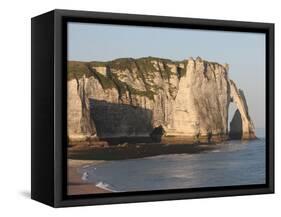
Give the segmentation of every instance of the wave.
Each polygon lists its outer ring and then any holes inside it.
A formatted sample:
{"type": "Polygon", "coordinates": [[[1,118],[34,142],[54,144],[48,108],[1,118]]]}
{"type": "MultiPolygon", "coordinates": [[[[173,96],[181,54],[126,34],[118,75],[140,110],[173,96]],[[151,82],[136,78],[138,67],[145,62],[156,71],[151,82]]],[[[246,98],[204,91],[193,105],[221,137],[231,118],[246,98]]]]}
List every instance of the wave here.
{"type": "Polygon", "coordinates": [[[105,190],[112,192],[119,192],[117,191],[111,188],[113,187],[108,184],[101,181],[97,183],[96,186],[97,187],[98,187],[105,190]]]}
{"type": "Polygon", "coordinates": [[[221,150],[212,150],[209,152],[216,153],[221,152],[221,150]]]}

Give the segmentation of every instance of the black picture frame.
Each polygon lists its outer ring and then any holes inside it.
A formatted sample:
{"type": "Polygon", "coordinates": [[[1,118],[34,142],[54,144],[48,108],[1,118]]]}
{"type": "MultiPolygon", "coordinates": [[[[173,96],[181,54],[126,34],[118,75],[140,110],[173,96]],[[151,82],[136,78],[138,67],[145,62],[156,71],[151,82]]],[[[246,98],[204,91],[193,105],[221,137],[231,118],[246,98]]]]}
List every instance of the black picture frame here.
{"type": "Polygon", "coordinates": [[[54,10],[33,18],[31,22],[31,46],[32,56],[31,73],[32,85],[31,89],[32,95],[32,119],[31,170],[32,174],[31,181],[31,198],[54,207],[60,207],[120,203],[182,199],[261,194],[274,193],[274,23],[263,23],[217,20],[139,15],[65,10],[54,10]],[[66,82],[67,42],[66,38],[67,30],[66,25],[67,21],[74,21],[96,23],[118,24],[159,27],[217,30],[247,32],[261,32],[266,34],[266,153],[266,184],[225,187],[213,187],[193,189],[163,190],[159,191],[133,192],[87,195],[66,196],[66,179],[67,175],[66,162],[66,148],[67,144],[66,121],[66,82]]]}

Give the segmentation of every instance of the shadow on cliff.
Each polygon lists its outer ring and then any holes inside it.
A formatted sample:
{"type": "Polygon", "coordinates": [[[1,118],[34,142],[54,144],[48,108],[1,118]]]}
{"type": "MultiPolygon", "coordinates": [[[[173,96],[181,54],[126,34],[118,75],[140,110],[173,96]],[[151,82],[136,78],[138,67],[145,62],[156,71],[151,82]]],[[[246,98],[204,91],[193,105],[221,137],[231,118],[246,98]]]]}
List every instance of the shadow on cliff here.
{"type": "Polygon", "coordinates": [[[172,144],[160,143],[165,130],[160,126],[153,128],[152,123],[152,112],[153,111],[136,106],[111,103],[101,100],[90,99],[90,111],[91,117],[95,125],[97,135],[99,139],[92,141],[83,147],[75,146],[68,149],[68,158],[72,159],[87,160],[118,160],[139,158],[167,154],[178,154],[185,153],[194,154],[215,149],[217,146],[209,146],[197,144],[193,144],[185,145],[185,143],[177,144],[172,144]]]}
{"type": "Polygon", "coordinates": [[[90,105],[91,117],[95,124],[97,135],[100,139],[100,140],[107,141],[109,145],[112,145],[128,143],[133,144],[143,142],[147,143],[156,141],[150,137],[150,133],[153,131],[152,120],[152,110],[146,109],[136,106],[121,104],[112,103],[102,100],[90,99],[90,105]]]}

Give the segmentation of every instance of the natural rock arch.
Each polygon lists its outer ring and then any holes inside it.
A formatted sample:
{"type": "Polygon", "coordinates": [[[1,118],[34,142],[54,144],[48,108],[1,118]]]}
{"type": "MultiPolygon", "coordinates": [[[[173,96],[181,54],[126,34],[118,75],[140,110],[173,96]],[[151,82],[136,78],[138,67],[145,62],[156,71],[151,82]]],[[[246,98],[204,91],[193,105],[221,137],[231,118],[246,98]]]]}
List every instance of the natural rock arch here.
{"type": "Polygon", "coordinates": [[[230,123],[230,127],[229,136],[232,139],[251,139],[256,138],[254,130],[254,126],[248,112],[248,107],[245,99],[244,92],[240,89],[237,88],[235,84],[232,80],[229,80],[230,88],[230,92],[231,102],[233,102],[237,107],[237,109],[230,123]]]}

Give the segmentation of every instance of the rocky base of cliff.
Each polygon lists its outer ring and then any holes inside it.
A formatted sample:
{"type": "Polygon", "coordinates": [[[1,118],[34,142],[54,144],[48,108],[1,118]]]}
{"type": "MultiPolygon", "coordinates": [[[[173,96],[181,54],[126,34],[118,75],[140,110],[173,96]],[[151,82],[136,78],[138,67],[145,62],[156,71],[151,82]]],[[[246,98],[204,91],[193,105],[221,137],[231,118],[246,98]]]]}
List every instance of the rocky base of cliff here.
{"type": "Polygon", "coordinates": [[[108,138],[100,138],[94,137],[81,140],[73,140],[69,141],[69,148],[77,150],[89,149],[94,148],[104,148],[113,147],[128,148],[129,146],[148,145],[153,145],[151,144],[158,145],[188,145],[211,144],[215,144],[223,142],[229,139],[226,135],[215,135],[211,137],[209,136],[190,137],[186,136],[154,136],[149,137],[130,137],[108,138]]]}
{"type": "Polygon", "coordinates": [[[68,159],[87,160],[120,160],[127,159],[140,158],[159,155],[170,154],[184,154],[182,153],[194,154],[212,150],[216,149],[216,145],[192,144],[188,145],[184,144],[178,144],[170,145],[158,143],[152,143],[148,144],[132,144],[125,146],[118,146],[102,147],[104,148],[98,147],[82,147],[76,146],[68,148],[68,159]]]}

